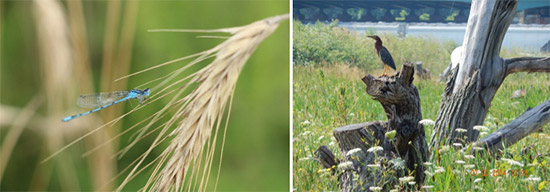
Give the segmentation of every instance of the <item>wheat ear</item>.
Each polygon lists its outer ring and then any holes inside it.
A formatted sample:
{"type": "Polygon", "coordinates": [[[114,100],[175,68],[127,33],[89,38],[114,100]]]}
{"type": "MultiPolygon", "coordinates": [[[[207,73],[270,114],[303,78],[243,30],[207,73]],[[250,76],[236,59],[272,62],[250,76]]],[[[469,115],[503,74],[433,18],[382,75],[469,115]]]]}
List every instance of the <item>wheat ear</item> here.
{"type": "MultiPolygon", "coordinates": [[[[197,72],[192,74],[192,78],[183,86],[176,89],[187,89],[190,85],[199,84],[187,95],[182,97],[182,90],[174,96],[182,98],[167,105],[163,110],[167,111],[173,107],[177,108],[175,113],[163,126],[161,132],[149,149],[139,161],[119,188],[119,190],[136,174],[140,172],[139,167],[145,158],[158,143],[169,137],[173,137],[169,145],[162,153],[150,178],[142,190],[149,191],[156,191],[183,190],[186,182],[189,191],[193,182],[197,183],[198,178],[186,179],[187,171],[193,166],[191,176],[198,177],[201,166],[203,170],[198,189],[193,188],[193,190],[204,191],[207,183],[212,161],[216,138],[210,139],[214,125],[217,131],[221,123],[223,115],[229,99],[233,94],[238,77],[244,65],[254,51],[261,42],[275,31],[280,22],[289,19],[289,14],[269,18],[255,22],[245,26],[212,30],[153,30],[157,31],[186,32],[225,32],[231,34],[224,42],[209,50],[200,53],[190,65],[208,58],[216,56],[212,62],[197,72]],[[208,148],[203,147],[209,142],[208,148]],[[203,155],[207,158],[202,160],[203,155]]],[[[162,84],[166,84],[169,80],[178,78],[183,70],[171,73],[162,84]]],[[[134,73],[138,74],[150,69],[134,73]]],[[[167,87],[173,87],[173,84],[167,87]]]]}

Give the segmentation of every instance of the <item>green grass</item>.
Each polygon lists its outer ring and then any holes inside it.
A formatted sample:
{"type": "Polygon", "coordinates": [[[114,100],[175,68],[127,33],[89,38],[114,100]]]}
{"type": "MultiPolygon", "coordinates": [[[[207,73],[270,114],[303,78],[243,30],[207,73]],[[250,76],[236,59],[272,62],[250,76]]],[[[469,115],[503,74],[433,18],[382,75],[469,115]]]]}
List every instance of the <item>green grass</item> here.
{"type": "MultiPolygon", "coordinates": [[[[368,62],[370,67],[342,62],[329,63],[325,61],[313,59],[308,65],[295,60],[294,66],[293,101],[294,130],[293,135],[293,188],[299,191],[317,191],[338,190],[338,176],[333,176],[312,158],[314,152],[320,145],[327,145],[339,159],[343,159],[332,133],[335,128],[349,124],[386,119],[381,105],[367,95],[361,78],[367,74],[380,75],[383,67],[376,57],[368,62]]],[[[433,175],[426,178],[425,186],[433,186],[433,191],[509,191],[548,190],[550,169],[548,165],[550,161],[550,125],[545,125],[543,133],[532,134],[506,149],[505,158],[522,163],[523,167],[504,160],[491,160],[480,157],[472,158],[451,149],[451,150],[441,155],[440,161],[432,161],[427,170],[433,175]],[[508,170],[507,176],[493,175],[489,171],[485,177],[481,171],[499,170],[508,170]],[[533,147],[524,155],[520,152],[526,147],[533,147]],[[540,181],[526,181],[528,177],[540,178],[540,181]],[[472,176],[472,170],[479,170],[479,174],[472,176]],[[527,170],[527,176],[518,173],[527,170]]],[[[449,62],[450,51],[454,48],[447,43],[441,44],[431,39],[413,38],[400,39],[393,36],[383,36],[382,40],[387,39],[385,44],[391,52],[399,70],[404,61],[423,61],[425,67],[431,70],[433,78],[425,80],[417,78],[413,82],[419,90],[423,119],[435,119],[440,106],[441,96],[445,87],[444,83],[437,82],[437,77],[449,62]]],[[[508,76],[498,91],[492,103],[484,125],[490,129],[489,133],[510,122],[522,113],[529,107],[533,107],[547,100],[550,93],[550,74],[535,74],[519,73],[508,76]],[[512,92],[518,89],[526,89],[527,95],[518,99],[511,99],[512,92]]],[[[364,36],[348,33],[340,33],[341,29],[336,29],[339,34],[354,35],[358,43],[366,44],[361,48],[365,55],[374,53],[373,42],[368,42],[364,36]]],[[[507,57],[522,56],[521,50],[503,50],[500,56],[507,57]]],[[[326,35],[325,41],[339,40],[338,34],[326,35]]],[[[431,136],[433,126],[426,126],[427,141],[431,136]]],[[[311,32],[317,30],[302,26],[298,26],[311,32]]],[[[295,29],[294,35],[304,32],[295,29]]],[[[295,56],[298,48],[295,38],[295,56]]],[[[312,42],[324,40],[316,39],[312,42]]],[[[320,26],[309,26],[315,28],[320,26]]]]}

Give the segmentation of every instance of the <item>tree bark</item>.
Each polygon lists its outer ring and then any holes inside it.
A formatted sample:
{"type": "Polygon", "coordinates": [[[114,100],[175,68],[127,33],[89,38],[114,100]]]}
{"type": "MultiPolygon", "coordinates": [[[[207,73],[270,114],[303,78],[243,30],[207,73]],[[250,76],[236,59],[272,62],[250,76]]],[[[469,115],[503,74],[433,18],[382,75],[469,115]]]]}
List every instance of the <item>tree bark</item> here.
{"type": "Polygon", "coordinates": [[[395,75],[388,77],[376,77],[368,75],[363,78],[367,93],[382,104],[388,118],[387,122],[376,121],[339,127],[334,131],[334,135],[339,144],[342,154],[346,154],[346,161],[354,163],[351,169],[346,170],[340,178],[341,187],[343,191],[363,191],[372,186],[383,187],[383,191],[391,189],[399,182],[396,178],[408,175],[409,172],[413,171],[416,183],[421,186],[425,178],[423,162],[427,161],[427,145],[425,141],[424,127],[418,123],[422,118],[419,95],[417,89],[412,83],[414,76],[414,68],[411,63],[405,63],[401,71],[395,75]],[[386,138],[386,133],[395,131],[395,138],[386,138]],[[361,182],[353,183],[354,173],[361,182]],[[381,151],[372,150],[374,146],[383,147],[381,151]],[[348,153],[357,148],[361,150],[353,154],[348,153]]]}
{"type": "Polygon", "coordinates": [[[507,67],[506,71],[506,75],[513,73],[520,72],[550,72],[550,57],[542,58],[544,57],[522,57],[518,58],[504,59],[505,64],[507,67]]]}
{"type": "Polygon", "coordinates": [[[463,44],[464,52],[460,61],[460,66],[456,68],[448,82],[436,120],[434,128],[434,134],[430,142],[433,148],[438,148],[440,143],[446,144],[457,143],[466,143],[476,141],[478,137],[479,131],[473,130],[473,126],[483,124],[491,102],[494,96],[507,74],[507,70],[506,62],[498,56],[502,41],[515,13],[517,0],[480,0],[472,2],[468,24],[463,44]],[[462,128],[468,130],[465,133],[455,132],[456,128],[462,128]]]}

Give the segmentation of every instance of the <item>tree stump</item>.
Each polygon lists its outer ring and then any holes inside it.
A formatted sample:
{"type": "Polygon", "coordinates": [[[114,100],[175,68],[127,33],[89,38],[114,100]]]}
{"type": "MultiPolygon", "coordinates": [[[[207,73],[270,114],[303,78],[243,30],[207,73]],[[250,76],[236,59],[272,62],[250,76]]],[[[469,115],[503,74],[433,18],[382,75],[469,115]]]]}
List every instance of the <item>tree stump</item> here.
{"type": "Polygon", "coordinates": [[[337,128],[333,133],[339,144],[342,154],[346,154],[345,161],[351,162],[352,166],[345,170],[340,177],[341,191],[362,191],[369,190],[369,187],[380,187],[384,190],[390,190],[399,182],[398,178],[408,175],[412,171],[414,176],[414,180],[419,188],[425,179],[423,162],[427,161],[428,151],[425,136],[424,127],[418,123],[422,118],[418,91],[412,83],[414,78],[414,68],[412,64],[407,62],[399,73],[392,76],[375,77],[370,75],[365,76],[362,80],[366,85],[366,92],[382,104],[388,118],[387,122],[378,121],[349,125],[337,128]],[[354,177],[358,177],[359,182],[354,182],[354,177]]]}
{"type": "Polygon", "coordinates": [[[423,63],[420,61],[418,61],[414,63],[416,72],[416,75],[422,79],[430,79],[431,77],[430,70],[423,67],[423,63]]]}

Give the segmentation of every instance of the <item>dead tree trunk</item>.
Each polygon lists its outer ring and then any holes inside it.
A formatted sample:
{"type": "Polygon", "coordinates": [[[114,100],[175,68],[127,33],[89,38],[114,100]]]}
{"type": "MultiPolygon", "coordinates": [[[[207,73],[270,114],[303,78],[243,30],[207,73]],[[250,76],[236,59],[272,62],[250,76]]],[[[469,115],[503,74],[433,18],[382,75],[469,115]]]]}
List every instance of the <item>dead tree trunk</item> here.
{"type": "Polygon", "coordinates": [[[474,146],[479,146],[483,147],[489,151],[489,154],[497,154],[498,149],[502,149],[503,145],[506,147],[510,146],[529,134],[538,131],[542,131],[542,126],[549,122],[550,122],[550,100],[549,100],[531,109],[529,109],[519,116],[518,118],[499,129],[493,133],[479,140],[478,142],[474,143],[474,146]]]}
{"type": "Polygon", "coordinates": [[[422,185],[425,176],[423,164],[427,159],[427,145],[425,141],[424,127],[418,123],[422,118],[418,91],[412,83],[414,75],[414,68],[411,63],[405,63],[401,71],[392,77],[376,77],[368,75],[363,78],[367,93],[382,104],[388,118],[388,122],[370,122],[339,127],[334,131],[334,135],[339,144],[342,154],[346,154],[346,162],[352,162],[352,166],[340,176],[341,187],[343,191],[364,191],[373,186],[381,187],[385,190],[393,189],[394,185],[399,183],[398,178],[404,176],[413,171],[417,185],[422,185]],[[354,174],[358,176],[361,184],[353,182],[354,174]],[[395,137],[390,136],[394,130],[395,137]]]}
{"type": "Polygon", "coordinates": [[[473,126],[483,124],[491,102],[496,92],[508,74],[518,72],[550,72],[550,58],[525,58],[503,59],[499,57],[502,41],[509,26],[515,14],[517,2],[516,0],[481,0],[472,2],[470,14],[463,44],[464,51],[460,61],[460,65],[454,71],[447,83],[441,106],[437,116],[433,135],[430,142],[432,147],[438,148],[440,143],[446,144],[457,143],[469,143],[477,140],[479,131],[473,130],[473,126]],[[458,127],[468,130],[464,133],[455,132],[458,127]]]}

